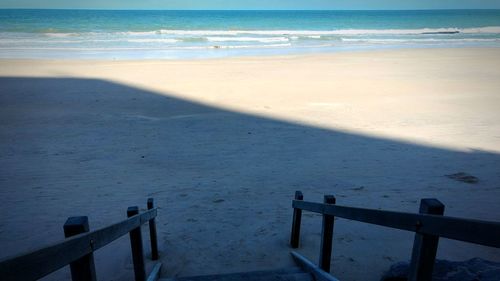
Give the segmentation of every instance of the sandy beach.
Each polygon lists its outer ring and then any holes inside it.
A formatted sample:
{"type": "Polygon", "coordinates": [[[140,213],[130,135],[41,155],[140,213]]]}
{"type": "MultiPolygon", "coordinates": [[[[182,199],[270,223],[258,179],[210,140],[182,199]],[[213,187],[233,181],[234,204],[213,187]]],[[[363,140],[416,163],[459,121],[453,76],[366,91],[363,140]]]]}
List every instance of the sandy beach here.
{"type": "MultiPolygon", "coordinates": [[[[288,244],[292,214],[291,202],[295,190],[301,190],[306,200],[321,202],[324,194],[334,194],[339,205],[417,212],[420,198],[436,198],[446,204],[446,215],[500,221],[500,48],[437,48],[343,52],[328,54],[192,60],[138,60],[134,61],[90,60],[0,60],[0,203],[4,210],[0,215],[1,258],[63,239],[62,226],[68,216],[88,215],[92,230],[126,218],[127,206],[139,205],[145,209],[147,197],[154,197],[159,208],[158,229],[164,276],[183,276],[279,268],[293,265],[288,244]],[[467,173],[480,179],[474,184],[460,182],[445,176],[459,172],[467,173]]],[[[332,273],[341,280],[379,280],[382,272],[395,262],[409,260],[413,238],[412,233],[339,219],[335,224],[332,273]]],[[[131,280],[133,275],[128,237],[124,237],[96,253],[97,275],[104,280],[131,280]]],[[[437,258],[459,260],[477,257],[500,262],[500,252],[496,249],[441,239],[437,258]]],[[[300,253],[317,262],[321,228],[320,216],[304,213],[300,253]]],[[[66,268],[44,280],[61,280],[70,277],[66,268]]]]}

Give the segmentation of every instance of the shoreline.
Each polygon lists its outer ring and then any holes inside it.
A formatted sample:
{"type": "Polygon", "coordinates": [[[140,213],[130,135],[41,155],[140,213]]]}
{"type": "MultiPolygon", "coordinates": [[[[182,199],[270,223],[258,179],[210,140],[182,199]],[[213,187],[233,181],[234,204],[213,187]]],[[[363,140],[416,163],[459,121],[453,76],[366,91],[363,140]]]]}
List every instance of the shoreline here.
{"type": "Polygon", "coordinates": [[[29,62],[52,63],[59,63],[72,62],[88,64],[89,63],[132,63],[136,62],[179,63],[202,62],[225,61],[251,61],[260,60],[264,61],[275,60],[314,59],[318,59],[346,55],[351,56],[360,55],[381,54],[385,55],[410,53],[411,52],[421,53],[430,51],[443,52],[461,52],[466,53],[475,52],[500,50],[500,46],[477,46],[473,47],[421,47],[369,49],[353,50],[346,50],[331,52],[307,53],[287,54],[259,55],[250,55],[208,58],[176,59],[147,58],[129,59],[97,59],[75,58],[62,59],[44,58],[0,58],[0,62],[29,62]]]}
{"type": "Polygon", "coordinates": [[[286,54],[243,55],[216,57],[204,57],[182,58],[141,58],[133,59],[127,58],[123,59],[109,58],[27,58],[0,58],[0,61],[20,62],[25,61],[56,62],[72,62],[77,61],[94,63],[99,62],[123,62],[127,63],[132,62],[180,62],[213,61],[238,60],[275,59],[289,59],[293,58],[324,57],[333,56],[339,54],[352,54],[375,53],[414,51],[437,50],[483,50],[500,49],[500,46],[479,46],[451,46],[446,47],[438,46],[388,46],[384,48],[376,47],[371,47],[355,49],[336,50],[319,52],[301,52],[286,54]]]}

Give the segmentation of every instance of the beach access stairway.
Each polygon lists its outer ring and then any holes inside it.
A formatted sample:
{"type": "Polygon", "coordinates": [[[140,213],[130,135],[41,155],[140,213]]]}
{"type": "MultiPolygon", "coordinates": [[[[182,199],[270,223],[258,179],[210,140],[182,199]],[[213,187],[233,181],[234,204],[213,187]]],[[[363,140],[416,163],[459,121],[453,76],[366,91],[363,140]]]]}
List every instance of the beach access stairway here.
{"type": "Polygon", "coordinates": [[[89,231],[88,217],[69,217],[64,226],[65,240],[43,248],[13,257],[0,260],[0,280],[36,280],[70,264],[72,281],[97,281],[94,262],[93,252],[122,236],[129,234],[134,268],[135,281],[230,281],[262,281],[266,280],[287,281],[339,281],[330,274],[334,224],[336,217],[414,232],[415,234],[409,274],[406,280],[415,281],[431,281],[438,243],[440,237],[493,247],[500,248],[500,222],[484,221],[444,216],[444,205],[436,199],[421,199],[419,214],[382,210],[378,210],[336,205],[336,198],[331,195],[324,195],[324,203],[307,202],[303,200],[303,194],[298,190],[292,203],[293,213],[290,242],[292,248],[299,248],[302,212],[307,211],[322,214],[322,225],[319,261],[317,265],[295,251],[290,252],[297,267],[274,270],[160,279],[162,263],[157,262],[149,274],[146,274],[141,229],[141,225],[148,223],[151,248],[151,259],[156,262],[159,258],[155,219],[158,214],[151,197],[147,202],[147,211],[140,213],[137,206],[127,208],[127,220],[93,231],[89,231]]]}
{"type": "Polygon", "coordinates": [[[269,281],[267,280],[275,281],[315,281],[313,275],[304,271],[298,267],[292,267],[292,268],[276,270],[262,271],[245,272],[241,273],[223,274],[190,277],[172,278],[164,279],[160,279],[160,281],[228,281],[238,280],[241,281],[269,281]]]}
{"type": "Polygon", "coordinates": [[[291,252],[293,259],[297,266],[297,267],[286,268],[277,270],[257,271],[237,273],[197,276],[173,278],[159,279],[159,281],[339,281],[335,277],[324,271],[306,258],[295,252],[291,252]]]}

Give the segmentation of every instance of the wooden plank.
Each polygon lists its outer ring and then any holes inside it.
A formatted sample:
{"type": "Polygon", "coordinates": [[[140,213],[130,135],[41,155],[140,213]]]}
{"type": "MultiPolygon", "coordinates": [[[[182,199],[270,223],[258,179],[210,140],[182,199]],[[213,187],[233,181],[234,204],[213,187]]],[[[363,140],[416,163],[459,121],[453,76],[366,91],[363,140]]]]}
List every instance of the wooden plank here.
{"type": "MultiPolygon", "coordinates": [[[[321,237],[320,249],[319,262],[319,267],[326,272],[330,273],[332,250],[333,239],[334,221],[334,216],[323,214],[322,226],[321,237]]],[[[335,204],[337,199],[332,195],[324,195],[324,204],[335,204]]]]}
{"type": "Polygon", "coordinates": [[[293,258],[297,265],[298,265],[305,271],[311,273],[316,281],[340,281],[334,277],[330,274],[324,271],[306,258],[298,253],[292,250],[291,254],[293,258]]]}
{"type": "MultiPolygon", "coordinates": [[[[292,227],[291,233],[290,244],[292,248],[298,248],[299,244],[300,236],[300,230],[301,224],[302,210],[300,209],[294,208],[293,212],[292,227]]],[[[301,191],[296,191],[295,194],[295,200],[303,200],[303,195],[301,191]]]]}
{"type": "Polygon", "coordinates": [[[259,275],[255,276],[249,275],[230,275],[226,276],[224,275],[208,276],[190,277],[186,277],[166,279],[161,279],[158,281],[315,281],[312,275],[308,273],[294,273],[296,274],[272,275],[267,275],[263,276],[259,275]]]}
{"type": "Polygon", "coordinates": [[[148,277],[146,281],[157,281],[159,278],[161,271],[162,263],[158,262],[159,263],[156,263],[148,277]]]}
{"type": "MultiPolygon", "coordinates": [[[[93,253],[88,253],[90,254],[85,255],[79,259],[71,263],[70,262],[70,266],[72,281],[97,281],[93,253]]],[[[64,231],[65,237],[71,237],[83,233],[89,232],[89,225],[87,216],[80,216],[78,217],[72,217],[68,218],[63,227],[64,231]]]]}
{"type": "MultiPolygon", "coordinates": [[[[409,281],[432,281],[432,274],[436,256],[439,240],[439,236],[416,233],[413,246],[411,263],[408,278],[409,281]]],[[[422,199],[420,205],[419,213],[423,214],[442,215],[444,214],[444,205],[436,199],[422,199]]]]}
{"type": "Polygon", "coordinates": [[[282,281],[290,280],[299,281],[314,281],[313,276],[310,274],[297,267],[296,268],[286,269],[270,270],[258,271],[244,272],[224,274],[208,275],[197,276],[179,277],[174,278],[160,279],[160,281],[273,281],[271,280],[282,281]]]}
{"type": "Polygon", "coordinates": [[[434,235],[451,239],[499,248],[500,248],[500,222],[496,222],[441,216],[422,214],[415,214],[402,212],[388,211],[333,205],[294,200],[292,204],[294,208],[298,208],[309,211],[323,214],[327,214],[347,219],[399,229],[425,234],[434,235]]]}
{"type": "MultiPolygon", "coordinates": [[[[152,218],[149,222],[150,236],[151,250],[151,254],[152,260],[158,260],[159,256],[158,249],[157,234],[155,218],[152,218]]],[[[148,210],[154,209],[154,199],[150,197],[147,201],[147,206],[148,210]]]]}
{"type": "MultiPolygon", "coordinates": [[[[132,252],[132,256],[134,268],[135,281],[146,281],[146,276],[145,265],[143,248],[142,237],[141,229],[139,224],[139,226],[133,229],[129,232],[131,248],[132,252]]],[[[127,209],[127,216],[131,217],[135,216],[139,214],[139,209],[136,205],[127,209]]]]}
{"type": "Polygon", "coordinates": [[[25,280],[35,280],[39,279],[100,248],[106,245],[148,221],[157,215],[157,210],[153,209],[136,216],[135,216],[121,222],[90,232],[74,236],[46,247],[23,254],[12,257],[3,258],[0,262],[0,279],[4,281],[25,280]]]}

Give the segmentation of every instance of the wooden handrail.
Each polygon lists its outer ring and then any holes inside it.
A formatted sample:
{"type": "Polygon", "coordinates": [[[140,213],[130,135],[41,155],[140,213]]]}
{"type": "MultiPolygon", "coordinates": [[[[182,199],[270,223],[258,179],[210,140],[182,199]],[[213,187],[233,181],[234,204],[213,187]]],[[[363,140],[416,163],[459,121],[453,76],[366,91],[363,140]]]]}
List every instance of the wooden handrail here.
{"type": "Polygon", "coordinates": [[[409,213],[392,211],[369,209],[317,203],[298,200],[293,200],[292,206],[294,208],[317,213],[383,226],[425,234],[438,236],[456,240],[488,246],[500,248],[500,222],[496,222],[459,218],[444,216],[409,213]]]}
{"type": "Polygon", "coordinates": [[[134,216],[115,224],[93,231],[80,234],[40,249],[12,257],[8,257],[0,260],[0,275],[1,279],[6,281],[15,280],[36,280],[45,276],[99,249],[120,237],[148,222],[157,216],[157,209],[155,208],[134,216]]]}
{"type": "Polygon", "coordinates": [[[302,210],[309,211],[322,214],[323,218],[319,266],[324,272],[330,272],[333,237],[333,227],[335,218],[338,217],[387,227],[415,232],[409,273],[407,277],[408,281],[431,281],[440,236],[441,237],[493,247],[500,248],[500,222],[495,222],[443,216],[445,206],[438,200],[433,198],[421,199],[419,213],[420,214],[342,206],[335,205],[335,197],[331,195],[324,195],[324,204],[304,201],[301,191],[296,191],[295,200],[292,200],[293,216],[290,246],[297,249],[300,238],[300,227],[302,210]]]}

